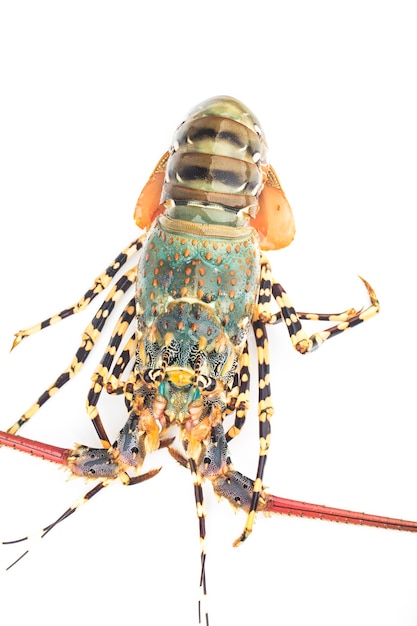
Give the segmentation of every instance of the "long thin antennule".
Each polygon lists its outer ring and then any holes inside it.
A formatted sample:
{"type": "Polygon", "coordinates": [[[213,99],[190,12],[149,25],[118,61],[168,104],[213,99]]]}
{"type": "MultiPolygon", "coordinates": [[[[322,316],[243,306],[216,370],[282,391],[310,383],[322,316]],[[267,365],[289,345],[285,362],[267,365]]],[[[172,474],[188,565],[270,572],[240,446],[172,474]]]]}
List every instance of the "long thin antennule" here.
{"type": "Polygon", "coordinates": [[[31,548],[48,534],[55,527],[70,516],[84,504],[97,494],[110,483],[102,481],[97,484],[73,505],[71,506],[53,522],[45,527],[35,534],[13,540],[0,542],[4,545],[10,545],[27,541],[31,544],[19,557],[6,567],[4,571],[8,571],[28,554],[31,548]]]}
{"type": "Polygon", "coordinates": [[[208,610],[207,605],[207,588],[205,568],[206,559],[205,542],[206,535],[205,520],[205,516],[203,502],[203,494],[200,475],[199,475],[194,459],[191,458],[188,460],[191,471],[193,480],[197,515],[199,522],[200,545],[201,553],[201,565],[200,580],[199,584],[200,588],[200,592],[198,604],[198,608],[199,624],[202,624],[202,615],[205,614],[205,625],[209,626],[208,610]]]}
{"type": "Polygon", "coordinates": [[[201,593],[198,604],[198,608],[199,624],[203,623],[202,622],[202,612],[205,616],[205,622],[206,626],[209,626],[208,610],[207,603],[207,588],[205,571],[206,553],[201,553],[201,564],[200,585],[200,589],[201,593]]]}

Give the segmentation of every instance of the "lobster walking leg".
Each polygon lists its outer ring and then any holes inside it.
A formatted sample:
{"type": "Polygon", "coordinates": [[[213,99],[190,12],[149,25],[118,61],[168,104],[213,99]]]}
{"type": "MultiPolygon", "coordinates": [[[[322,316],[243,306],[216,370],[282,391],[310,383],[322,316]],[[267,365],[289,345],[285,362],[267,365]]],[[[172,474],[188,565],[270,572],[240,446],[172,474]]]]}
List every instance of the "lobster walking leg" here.
{"type": "MultiPolygon", "coordinates": [[[[119,319],[113,332],[110,341],[102,358],[92,377],[92,382],[90,390],[87,397],[87,412],[104,447],[109,447],[111,443],[107,436],[98,411],[97,406],[100,397],[104,386],[108,381],[111,369],[118,349],[135,315],[135,301],[133,297],[127,305],[119,319]]],[[[129,348],[127,356],[131,357],[129,348]]]]}
{"type": "MultiPolygon", "coordinates": [[[[264,325],[258,322],[267,320],[269,324],[277,322],[281,317],[273,316],[271,312],[271,271],[269,263],[265,256],[261,258],[261,269],[260,284],[255,315],[252,326],[255,333],[255,340],[257,344],[258,351],[258,363],[260,364],[268,353],[266,334],[266,329],[264,325]],[[261,340],[263,345],[258,345],[261,340]]],[[[228,431],[226,435],[227,442],[238,435],[245,422],[246,414],[249,407],[250,373],[250,364],[249,347],[247,342],[239,360],[240,387],[234,424],[228,431]]],[[[263,380],[265,376],[258,371],[259,380],[263,380]]]]}
{"type": "Polygon", "coordinates": [[[273,277],[269,261],[266,256],[262,255],[261,260],[261,268],[260,285],[257,306],[256,316],[270,325],[274,325],[284,321],[289,328],[291,337],[298,331],[290,327],[299,320],[314,321],[328,321],[341,324],[337,332],[332,328],[314,334],[309,338],[301,333],[303,339],[313,341],[314,349],[325,340],[329,338],[328,332],[333,336],[364,321],[377,314],[381,308],[374,291],[367,281],[360,277],[368,292],[372,305],[357,312],[354,307],[338,313],[317,313],[296,311],[290,302],[288,295],[283,288],[273,277]],[[274,298],[279,307],[279,312],[272,313],[271,307],[274,298]],[[346,328],[343,323],[347,323],[346,328]]]}
{"type": "Polygon", "coordinates": [[[136,268],[132,268],[121,277],[114,286],[90,323],[83,332],[81,344],[69,366],[41,395],[38,399],[8,430],[9,433],[15,434],[39,409],[46,402],[61,388],[78,373],[86,361],[98,338],[110,314],[119,300],[132,286],[136,280],[136,268]]]}
{"type": "Polygon", "coordinates": [[[136,333],[135,331],[126,343],[121,352],[107,380],[106,389],[108,393],[122,393],[124,389],[124,385],[120,384],[120,380],[128,365],[136,353],[137,339],[136,333]]]}
{"type": "MultiPolygon", "coordinates": [[[[235,390],[235,401],[231,410],[235,410],[235,417],[233,426],[230,427],[226,435],[226,440],[229,441],[238,435],[244,424],[249,406],[250,374],[249,349],[247,341],[242,353],[239,358],[239,369],[236,375],[238,379],[233,391],[235,390]]],[[[229,414],[229,409],[225,412],[229,414]]]]}
{"type": "MultiPolygon", "coordinates": [[[[273,280],[272,287],[272,293],[280,309],[281,315],[287,327],[293,347],[302,354],[316,350],[325,341],[367,320],[378,313],[380,309],[378,300],[374,291],[367,281],[360,277],[366,288],[370,297],[371,303],[368,307],[358,312],[354,310],[334,316],[321,314],[321,319],[340,322],[337,325],[315,333],[309,337],[304,331],[300,322],[300,316],[298,316],[287,294],[281,285],[273,280]]],[[[314,319],[320,316],[320,314],[311,314],[303,313],[304,319],[314,319]]]]}
{"type": "Polygon", "coordinates": [[[78,302],[45,320],[25,330],[22,330],[16,333],[12,349],[16,347],[22,340],[31,335],[85,309],[97,295],[107,288],[117,273],[135,253],[139,251],[142,246],[143,236],[141,236],[124,249],[104,271],[94,279],[93,284],[86,292],[78,302]]]}
{"type": "Polygon", "coordinates": [[[271,430],[270,421],[273,411],[271,396],[269,360],[269,351],[267,334],[265,324],[259,320],[254,320],[253,325],[257,349],[258,363],[258,408],[259,430],[259,443],[260,441],[258,466],[251,501],[245,526],[241,535],[234,543],[235,547],[245,540],[246,540],[252,531],[260,496],[263,486],[263,476],[270,443],[270,436],[271,430]]]}

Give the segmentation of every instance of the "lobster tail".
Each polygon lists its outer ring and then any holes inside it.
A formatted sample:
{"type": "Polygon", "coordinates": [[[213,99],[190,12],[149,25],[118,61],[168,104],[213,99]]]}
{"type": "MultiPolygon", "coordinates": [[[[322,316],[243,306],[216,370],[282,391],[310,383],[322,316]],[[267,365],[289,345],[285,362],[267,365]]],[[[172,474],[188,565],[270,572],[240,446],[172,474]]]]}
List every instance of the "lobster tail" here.
{"type": "Polygon", "coordinates": [[[266,147],[260,126],[253,114],[240,101],[227,97],[217,97],[205,101],[191,112],[186,121],[181,124],[174,135],[171,155],[168,160],[161,201],[171,200],[176,204],[202,204],[206,206],[212,206],[236,213],[242,210],[252,214],[256,213],[258,205],[258,198],[266,178],[266,147]]]}

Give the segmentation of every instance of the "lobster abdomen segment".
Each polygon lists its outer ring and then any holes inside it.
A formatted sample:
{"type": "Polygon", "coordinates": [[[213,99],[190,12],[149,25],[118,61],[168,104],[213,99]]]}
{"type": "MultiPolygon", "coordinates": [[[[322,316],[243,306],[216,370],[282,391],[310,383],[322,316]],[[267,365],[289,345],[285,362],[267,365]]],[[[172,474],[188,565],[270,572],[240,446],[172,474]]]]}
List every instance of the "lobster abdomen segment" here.
{"type": "Polygon", "coordinates": [[[218,96],[205,101],[193,109],[184,123],[180,125],[174,136],[171,154],[166,165],[166,174],[162,197],[162,202],[169,200],[179,204],[184,203],[216,205],[234,213],[243,210],[257,210],[259,195],[265,182],[267,165],[266,156],[266,146],[260,124],[254,115],[244,104],[233,98],[225,96],[218,96]]]}

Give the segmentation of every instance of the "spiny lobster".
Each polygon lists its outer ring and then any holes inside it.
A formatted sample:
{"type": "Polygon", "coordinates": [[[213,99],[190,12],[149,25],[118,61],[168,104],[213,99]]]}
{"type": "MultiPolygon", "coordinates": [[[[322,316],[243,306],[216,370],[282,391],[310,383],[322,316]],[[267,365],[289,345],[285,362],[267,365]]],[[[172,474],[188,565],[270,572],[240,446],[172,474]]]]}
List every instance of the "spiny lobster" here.
{"type": "MultiPolygon", "coordinates": [[[[362,278],[370,298],[370,306],[359,311],[351,309],[335,314],[296,312],[282,286],[272,277],[270,265],[263,251],[283,248],[292,242],[295,231],[293,216],[274,169],[268,162],[266,145],[259,121],[242,103],[225,95],[207,100],[195,107],[176,131],[170,151],[162,156],[139,198],[135,213],[136,224],[146,232],[122,251],[75,305],[16,335],[13,348],[25,338],[86,308],[115,279],[114,285],[83,334],[82,341],[70,365],[7,432],[0,431],[0,444],[40,457],[66,467],[72,474],[96,482],[82,500],[87,501],[118,477],[124,485],[133,485],[153,477],[160,470],[141,471],[146,455],[165,447],[176,461],[191,471],[201,540],[201,588],[206,595],[205,558],[205,518],[202,483],[209,480],[215,493],[246,513],[246,523],[234,546],[246,540],[252,531],[257,512],[278,513],[417,532],[417,523],[303,503],[271,495],[264,489],[263,478],[270,440],[270,419],[273,413],[266,326],[284,322],[293,346],[301,355],[314,351],[327,340],[369,319],[379,311],[379,303],[371,286],[362,278]],[[101,441],[99,449],[78,445],[69,450],[17,436],[18,431],[54,393],[71,380],[85,363],[118,300],[135,287],[136,291],[119,317],[106,350],[93,375],[86,410],[101,441]],[[239,435],[248,413],[250,382],[250,333],[253,329],[257,352],[258,378],[259,461],[254,481],[233,468],[227,442],[239,435]],[[103,391],[123,395],[129,415],[115,442],[110,442],[97,409],[103,391]],[[330,321],[331,327],[307,336],[300,320],[330,321]],[[116,279],[116,275],[136,252],[140,252],[137,265],[116,279]],[[225,432],[224,417],[234,413],[234,425],[225,432]],[[173,427],[177,427],[181,446],[174,447],[173,427]],[[136,325],[129,337],[130,324],[136,325]]],[[[42,530],[42,537],[81,506],[79,501],[42,530]]],[[[208,625],[208,611],[204,606],[204,619],[208,625]]]]}

